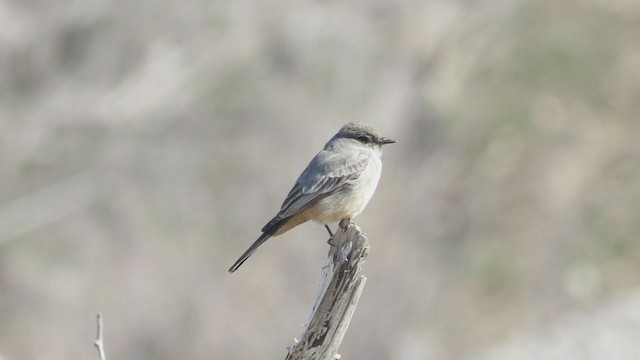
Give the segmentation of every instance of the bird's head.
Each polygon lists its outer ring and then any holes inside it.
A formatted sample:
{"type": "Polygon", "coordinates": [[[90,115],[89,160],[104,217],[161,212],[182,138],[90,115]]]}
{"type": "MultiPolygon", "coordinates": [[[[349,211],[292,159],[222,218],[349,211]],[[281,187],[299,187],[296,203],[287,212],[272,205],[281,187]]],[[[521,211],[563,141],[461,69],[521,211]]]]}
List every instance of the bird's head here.
{"type": "Polygon", "coordinates": [[[396,143],[397,141],[380,135],[378,131],[370,126],[361,123],[353,122],[349,122],[348,124],[344,125],[334,137],[335,138],[339,138],[352,139],[366,146],[379,147],[386,144],[396,143]]]}

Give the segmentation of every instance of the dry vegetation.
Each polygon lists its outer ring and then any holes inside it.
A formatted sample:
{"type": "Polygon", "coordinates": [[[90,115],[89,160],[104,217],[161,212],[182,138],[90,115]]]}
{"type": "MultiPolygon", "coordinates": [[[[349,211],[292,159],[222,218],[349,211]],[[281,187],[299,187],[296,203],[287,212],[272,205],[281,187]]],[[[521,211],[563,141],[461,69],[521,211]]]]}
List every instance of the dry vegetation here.
{"type": "MultiPolygon", "coordinates": [[[[544,334],[552,322],[565,337],[599,323],[592,336],[640,333],[640,318],[617,314],[627,322],[590,321],[589,312],[631,299],[619,310],[638,313],[640,277],[640,7],[635,0],[500,1],[425,0],[421,2],[253,1],[190,0],[169,2],[110,0],[70,1],[0,0],[0,359],[96,359],[93,343],[96,311],[105,313],[105,342],[110,359],[278,359],[301,329],[312,305],[327,249],[325,229],[307,224],[266,245],[232,277],[225,271],[275,211],[305,163],[343,123],[352,120],[368,122],[401,142],[385,150],[385,167],[377,194],[357,223],[367,232],[372,247],[366,270],[369,281],[341,350],[344,359],[403,360],[475,358],[525,334],[544,334]],[[578,326],[562,325],[577,314],[586,314],[578,326]]],[[[538,337],[504,358],[527,358],[560,336],[538,337]]],[[[561,358],[589,359],[603,353],[598,341],[584,341],[581,354],[570,352],[561,358]]],[[[620,360],[637,357],[637,346],[616,346],[620,360]]]]}

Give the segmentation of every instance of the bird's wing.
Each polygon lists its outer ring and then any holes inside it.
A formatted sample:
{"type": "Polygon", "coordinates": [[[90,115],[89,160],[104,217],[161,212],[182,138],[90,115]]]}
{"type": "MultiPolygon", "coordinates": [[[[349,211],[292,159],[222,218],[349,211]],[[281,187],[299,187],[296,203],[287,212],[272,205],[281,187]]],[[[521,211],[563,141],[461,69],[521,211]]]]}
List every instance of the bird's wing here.
{"type": "Polygon", "coordinates": [[[357,178],[367,165],[369,161],[369,157],[365,154],[361,152],[344,152],[336,153],[326,150],[324,150],[317,154],[300,176],[284,201],[278,214],[274,220],[287,218],[296,214],[305,209],[308,204],[315,200],[328,195],[340,189],[350,180],[357,178]]]}

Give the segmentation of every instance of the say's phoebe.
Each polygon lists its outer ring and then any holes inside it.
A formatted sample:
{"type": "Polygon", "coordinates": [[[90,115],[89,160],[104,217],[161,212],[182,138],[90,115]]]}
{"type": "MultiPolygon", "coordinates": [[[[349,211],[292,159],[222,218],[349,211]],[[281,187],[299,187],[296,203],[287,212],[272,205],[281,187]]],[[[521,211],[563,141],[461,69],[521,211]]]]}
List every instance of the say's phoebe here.
{"type": "Polygon", "coordinates": [[[363,124],[350,122],[344,126],[328,141],[324,147],[311,161],[299,177],[284,201],[278,214],[262,228],[262,234],[229,269],[230,274],[237,270],[268,238],[280,235],[297,226],[310,220],[323,224],[332,236],[327,224],[336,222],[349,221],[362,212],[375,190],[380,177],[382,164],[381,162],[382,146],[396,141],[379,135],[378,131],[371,127],[363,124]]]}

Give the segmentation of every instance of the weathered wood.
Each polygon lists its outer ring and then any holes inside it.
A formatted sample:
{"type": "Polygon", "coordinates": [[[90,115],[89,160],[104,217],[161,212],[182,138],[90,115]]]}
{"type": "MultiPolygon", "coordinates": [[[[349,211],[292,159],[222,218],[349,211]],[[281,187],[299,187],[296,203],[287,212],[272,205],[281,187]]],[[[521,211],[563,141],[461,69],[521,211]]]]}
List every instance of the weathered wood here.
{"type": "Polygon", "coordinates": [[[366,238],[357,225],[350,222],[344,230],[341,226],[330,241],[335,245],[330,248],[327,264],[323,267],[323,280],[320,286],[311,316],[300,340],[289,351],[286,360],[332,360],[338,358],[337,352],[354,312],[366,281],[366,276],[360,275],[369,250],[369,246],[366,238]]]}

